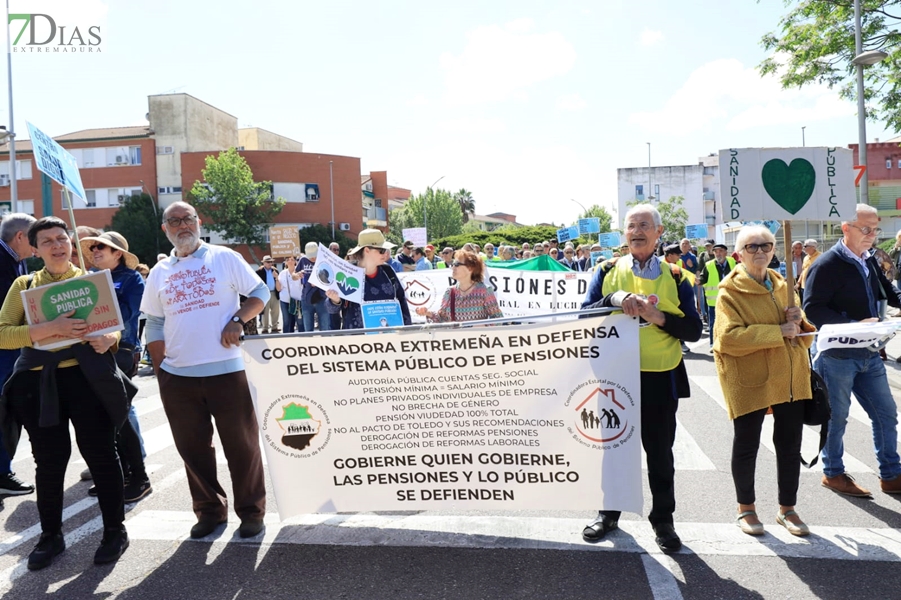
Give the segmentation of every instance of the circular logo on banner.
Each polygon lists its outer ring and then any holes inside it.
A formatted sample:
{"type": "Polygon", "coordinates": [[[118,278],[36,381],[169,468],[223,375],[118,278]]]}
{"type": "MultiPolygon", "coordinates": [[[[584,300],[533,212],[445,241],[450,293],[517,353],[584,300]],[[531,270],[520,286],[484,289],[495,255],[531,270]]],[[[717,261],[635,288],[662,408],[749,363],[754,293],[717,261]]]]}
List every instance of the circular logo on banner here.
{"type": "Polygon", "coordinates": [[[304,458],[318,454],[329,443],[331,435],[330,419],[321,405],[304,396],[286,393],[270,404],[266,411],[262,425],[264,438],[271,447],[280,453],[296,458],[304,458]]]}
{"type": "Polygon", "coordinates": [[[609,450],[621,447],[633,438],[635,431],[635,424],[640,417],[631,394],[625,387],[616,382],[608,380],[594,380],[585,383],[575,389],[570,395],[566,405],[570,413],[568,430],[574,439],[583,445],[602,450],[609,450]]]}
{"type": "Polygon", "coordinates": [[[431,302],[434,294],[434,290],[430,285],[415,278],[406,278],[405,289],[405,293],[407,301],[410,305],[417,307],[422,306],[428,306],[431,302]]]}

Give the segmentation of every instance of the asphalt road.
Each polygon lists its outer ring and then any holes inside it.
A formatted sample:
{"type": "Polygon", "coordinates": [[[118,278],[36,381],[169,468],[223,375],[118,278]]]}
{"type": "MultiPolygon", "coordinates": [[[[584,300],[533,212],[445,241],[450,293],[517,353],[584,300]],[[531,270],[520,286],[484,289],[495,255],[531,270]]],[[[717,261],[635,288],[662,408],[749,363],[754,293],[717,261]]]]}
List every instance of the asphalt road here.
{"type": "MultiPolygon", "coordinates": [[[[154,493],[127,509],[127,527],[133,542],[117,564],[98,568],[91,562],[101,534],[99,510],[78,476],[84,465],[75,451],[67,476],[65,526],[68,548],[49,569],[27,572],[24,563],[40,532],[34,496],[5,499],[0,517],[0,595],[14,599],[136,599],[451,598],[652,598],[656,599],[825,598],[901,598],[896,579],[901,561],[901,498],[880,493],[870,430],[862,411],[853,411],[845,438],[848,468],[859,482],[875,492],[874,500],[844,498],[820,486],[820,469],[802,471],[797,511],[812,528],[809,538],[794,538],[776,524],[775,456],[764,438],[758,461],[758,510],[768,532],[759,539],[744,535],[734,526],[735,504],[730,470],[731,425],[725,413],[707,340],[696,343],[687,358],[693,396],[680,404],[677,448],[677,529],[686,545],[682,552],[668,557],[657,550],[650,527],[641,515],[624,514],[620,530],[598,545],[584,544],[579,533],[592,514],[560,512],[428,512],[309,515],[280,524],[270,486],[266,534],[251,540],[238,539],[235,516],[222,533],[200,541],[188,539],[193,520],[184,470],[172,443],[155,380],[146,368],[138,379],[142,391],[136,403],[145,439],[154,493]]],[[[23,479],[33,481],[34,466],[26,443],[18,451],[13,467],[23,479]]],[[[896,399],[901,398],[901,363],[886,362],[896,399]]],[[[891,359],[901,354],[901,339],[888,344],[891,359]]],[[[231,486],[223,459],[219,470],[226,490],[231,486]]],[[[817,441],[812,430],[805,433],[805,449],[817,441]]]]}

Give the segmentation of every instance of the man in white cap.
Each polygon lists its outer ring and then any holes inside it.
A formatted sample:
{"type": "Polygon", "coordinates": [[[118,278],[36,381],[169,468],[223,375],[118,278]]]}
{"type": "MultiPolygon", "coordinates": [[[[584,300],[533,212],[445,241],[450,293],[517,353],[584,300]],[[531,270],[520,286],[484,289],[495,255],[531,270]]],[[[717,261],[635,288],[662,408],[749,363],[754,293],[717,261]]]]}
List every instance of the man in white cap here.
{"type": "Polygon", "coordinates": [[[272,333],[279,333],[280,302],[276,284],[278,277],[278,270],[275,266],[275,260],[269,255],[265,255],[262,260],[263,266],[255,272],[266,285],[270,292],[270,297],[265,306],[261,316],[262,320],[262,333],[266,334],[270,332],[270,324],[272,333]]]}

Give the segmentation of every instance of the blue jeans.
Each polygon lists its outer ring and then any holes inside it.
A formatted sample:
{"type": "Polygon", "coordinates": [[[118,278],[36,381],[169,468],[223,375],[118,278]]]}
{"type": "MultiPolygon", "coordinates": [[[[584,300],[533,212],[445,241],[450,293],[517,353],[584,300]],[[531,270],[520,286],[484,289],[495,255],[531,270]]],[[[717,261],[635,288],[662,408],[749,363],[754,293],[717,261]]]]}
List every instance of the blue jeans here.
{"type": "Polygon", "coordinates": [[[827,441],[822,453],[824,473],[827,477],[838,476],[845,472],[843,461],[843,438],[849,412],[852,391],[871,420],[880,478],[884,480],[892,479],[901,474],[901,462],[897,450],[897,408],[888,384],[885,367],[878,353],[867,352],[867,356],[858,358],[840,358],[821,353],[814,360],[814,369],[824,378],[829,393],[832,417],[829,423],[827,441]]]}
{"type": "Polygon", "coordinates": [[[286,302],[280,302],[283,326],[282,331],[285,333],[294,333],[298,324],[298,319],[297,315],[289,312],[290,303],[286,302]]]}
{"type": "MultiPolygon", "coordinates": [[[[20,354],[20,350],[0,350],[0,388],[5,383],[13,371],[15,363],[20,354]]],[[[3,443],[2,438],[0,438],[0,475],[5,475],[11,473],[11,463],[12,459],[7,452],[3,443]]]]}
{"type": "Polygon", "coordinates": [[[314,312],[318,315],[319,331],[329,331],[331,322],[326,303],[326,299],[320,300],[320,302],[313,304],[308,301],[302,301],[302,315],[304,331],[309,332],[314,331],[314,312]]]}

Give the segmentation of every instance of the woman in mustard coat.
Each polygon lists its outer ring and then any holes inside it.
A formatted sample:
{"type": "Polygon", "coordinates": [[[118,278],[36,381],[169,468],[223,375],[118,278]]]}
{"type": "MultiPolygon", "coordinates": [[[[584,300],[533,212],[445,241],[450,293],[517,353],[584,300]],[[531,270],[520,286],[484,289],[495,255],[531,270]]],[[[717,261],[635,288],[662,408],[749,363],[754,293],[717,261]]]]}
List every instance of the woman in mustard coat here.
{"type": "Polygon", "coordinates": [[[744,227],[738,234],[735,247],[741,256],[741,263],[719,285],[713,350],[717,371],[734,431],[731,467],[738,503],[737,525],[748,535],[761,535],[765,531],[756,513],[754,484],[756,461],[763,421],[770,407],[774,418],[774,444],[776,453],[779,509],[776,521],[794,535],[808,535],[809,529],[794,510],[800,474],[800,453],[803,424],[803,400],[811,398],[808,351],[813,336],[798,337],[800,333],[815,331],[815,327],[804,318],[796,296],[793,306],[788,305],[789,292],[794,295],[793,289],[778,272],[767,268],[775,252],[775,237],[766,227],[744,227]]]}

